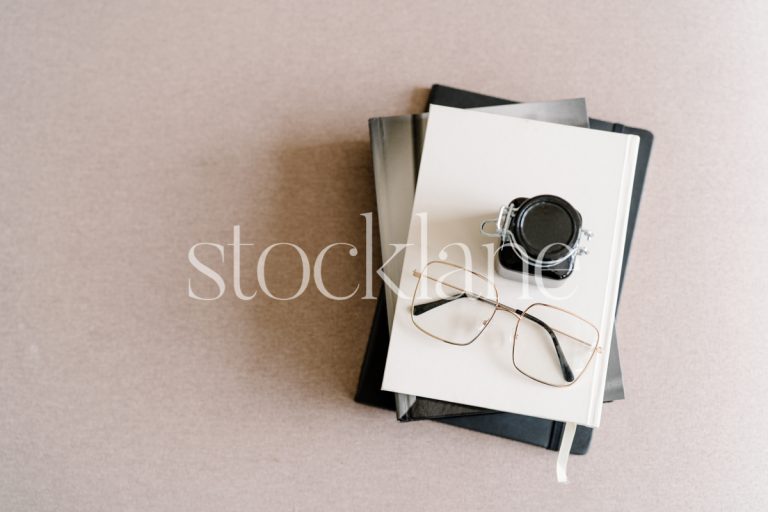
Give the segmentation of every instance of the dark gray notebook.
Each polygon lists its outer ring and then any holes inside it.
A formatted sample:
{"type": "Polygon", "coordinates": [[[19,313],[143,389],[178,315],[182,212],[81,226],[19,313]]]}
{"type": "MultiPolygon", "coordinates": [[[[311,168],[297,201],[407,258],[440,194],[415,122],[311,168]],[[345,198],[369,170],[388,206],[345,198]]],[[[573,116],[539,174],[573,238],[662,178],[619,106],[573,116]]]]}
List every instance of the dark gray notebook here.
{"type": "MultiPolygon", "coordinates": [[[[402,420],[443,417],[438,421],[554,449],[559,447],[562,425],[557,422],[413,397],[406,403],[407,411],[402,420]]],[[[391,146],[400,147],[398,151],[388,150],[380,155],[391,165],[410,165],[411,173],[397,173],[400,179],[390,183],[387,179],[383,190],[388,199],[384,201],[399,201],[398,186],[412,202],[415,175],[424,129],[424,116],[418,115],[390,118],[399,127],[385,131],[374,128],[375,120],[371,121],[372,148],[375,156],[377,143],[383,149],[391,146]]],[[[389,340],[388,321],[382,292],[380,296],[355,398],[358,402],[394,409],[393,394],[380,389],[389,340]]],[[[642,140],[635,178],[625,252],[628,251],[653,138],[649,132],[597,120],[589,120],[593,129],[638,134],[642,140]]],[[[447,87],[435,85],[430,96],[430,103],[461,107],[472,107],[511,103],[509,101],[447,87]]],[[[537,119],[562,122],[583,126],[581,119],[574,120],[579,114],[572,101],[568,109],[565,102],[547,102],[544,110],[528,109],[528,117],[537,119]],[[543,111],[547,117],[538,117],[543,111]]],[[[407,225],[411,209],[409,203],[404,209],[384,207],[378,214],[388,219],[381,222],[382,240],[398,238],[397,226],[405,225],[399,236],[404,240],[407,236],[407,225]]],[[[614,336],[605,395],[607,400],[623,399],[623,387],[614,336]]],[[[585,453],[591,437],[591,429],[579,427],[571,453],[585,453]]],[[[384,252],[384,262],[392,254],[384,252]]],[[[377,176],[377,190],[381,181],[377,176]]]]}

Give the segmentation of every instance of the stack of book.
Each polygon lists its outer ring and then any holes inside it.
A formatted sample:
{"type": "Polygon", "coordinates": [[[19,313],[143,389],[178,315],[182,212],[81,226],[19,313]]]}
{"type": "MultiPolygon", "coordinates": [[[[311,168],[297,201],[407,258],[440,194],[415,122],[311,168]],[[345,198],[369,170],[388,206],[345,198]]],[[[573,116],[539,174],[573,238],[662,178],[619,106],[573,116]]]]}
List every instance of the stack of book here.
{"type": "MultiPolygon", "coordinates": [[[[427,135],[429,113],[370,119],[369,123],[384,274],[355,398],[360,403],[395,410],[398,421],[431,420],[556,450],[568,449],[573,454],[587,454],[595,426],[599,425],[602,403],[625,399],[614,318],[630,247],[653,140],[651,132],[615,123],[588,118],[585,100],[521,103],[434,84],[425,110],[432,110],[435,126],[427,135]],[[559,190],[572,196],[589,198],[587,208],[599,215],[585,216],[585,225],[605,222],[601,234],[606,260],[591,256],[592,264],[600,267],[590,282],[601,289],[597,300],[576,293],[570,300],[579,310],[597,310],[602,349],[584,383],[561,389],[529,388],[519,380],[482,379],[486,386],[479,382],[476,374],[491,375],[482,362],[488,353],[458,353],[463,369],[458,373],[452,363],[441,364],[444,347],[413,339],[408,294],[413,292],[412,272],[418,247],[403,248],[414,244],[415,216],[423,210],[432,215],[431,222],[441,220],[433,205],[460,197],[467,223],[448,230],[459,238],[478,223],[474,212],[486,206],[491,210],[522,194],[551,193],[553,176],[547,175],[546,166],[558,167],[558,157],[573,168],[573,181],[566,175],[559,190]],[[478,192],[465,200],[450,188],[470,187],[478,192]],[[476,158],[482,160],[481,170],[466,169],[466,159],[476,158]],[[592,132],[612,132],[623,136],[598,135],[592,132]],[[496,153],[499,142],[510,147],[496,153]],[[464,142],[463,136],[469,149],[455,149],[464,142]],[[601,216],[598,205],[611,214],[601,216]],[[423,157],[422,180],[417,180],[423,157]],[[524,139],[523,145],[506,144],[524,139]],[[477,182],[469,178],[478,171],[477,182]],[[599,168],[617,171],[609,174],[599,168]]],[[[501,362],[499,371],[512,373],[507,360],[501,362]]],[[[444,209],[457,216],[451,204],[444,209]]],[[[493,275],[493,267],[479,269],[493,275]]]]}

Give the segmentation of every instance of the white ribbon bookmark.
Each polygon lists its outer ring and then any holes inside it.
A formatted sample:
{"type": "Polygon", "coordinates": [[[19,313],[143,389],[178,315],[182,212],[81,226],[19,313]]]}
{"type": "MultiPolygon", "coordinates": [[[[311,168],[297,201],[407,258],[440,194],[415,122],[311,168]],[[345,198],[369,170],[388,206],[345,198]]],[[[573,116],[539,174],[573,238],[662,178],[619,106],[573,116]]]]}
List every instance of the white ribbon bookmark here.
{"type": "Polygon", "coordinates": [[[567,472],[567,465],[577,425],[572,422],[567,422],[564,427],[559,450],[556,469],[557,473],[557,479],[559,483],[568,483],[567,472]]]}

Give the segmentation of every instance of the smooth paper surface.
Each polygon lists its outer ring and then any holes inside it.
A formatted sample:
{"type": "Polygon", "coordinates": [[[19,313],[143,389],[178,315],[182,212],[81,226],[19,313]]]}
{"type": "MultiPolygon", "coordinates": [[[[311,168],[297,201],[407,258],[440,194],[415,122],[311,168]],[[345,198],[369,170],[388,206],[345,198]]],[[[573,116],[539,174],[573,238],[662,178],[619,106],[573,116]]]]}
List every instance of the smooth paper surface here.
{"type": "MultiPolygon", "coordinates": [[[[637,150],[637,137],[436,106],[431,108],[400,286],[403,292],[398,300],[382,389],[560,421],[570,421],[589,426],[598,426],[618,287],[631,188],[637,150]],[[564,197],[581,212],[585,227],[595,233],[588,256],[580,257],[576,272],[555,290],[543,291],[515,281],[494,279],[502,302],[520,308],[535,302],[556,304],[589,319],[600,331],[602,350],[576,384],[562,389],[539,384],[515,370],[511,358],[511,336],[515,321],[499,316],[474,344],[464,347],[449,346],[421,333],[412,323],[409,312],[410,298],[417,280],[411,274],[430,260],[436,260],[444,247],[461,241],[470,248],[472,270],[491,276],[492,272],[484,245],[491,241],[479,233],[480,222],[495,217],[498,207],[517,197],[550,193],[564,197]],[[426,216],[429,245],[420,241],[424,228],[420,223],[426,216]]],[[[447,251],[447,260],[464,265],[465,255],[454,246],[447,251]]]]}

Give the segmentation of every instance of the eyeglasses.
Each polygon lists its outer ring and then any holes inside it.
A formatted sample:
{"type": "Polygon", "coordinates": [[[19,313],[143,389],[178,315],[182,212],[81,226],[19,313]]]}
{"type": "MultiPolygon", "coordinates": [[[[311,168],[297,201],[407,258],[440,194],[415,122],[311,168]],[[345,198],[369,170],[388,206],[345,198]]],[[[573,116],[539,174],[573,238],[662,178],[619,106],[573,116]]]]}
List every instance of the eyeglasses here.
{"type": "Polygon", "coordinates": [[[590,322],[572,312],[551,304],[535,303],[522,310],[500,303],[497,288],[487,277],[452,263],[432,260],[421,272],[414,271],[413,275],[418,278],[411,305],[411,318],[417,328],[431,337],[449,344],[463,346],[473,343],[487,328],[498,310],[517,317],[512,342],[512,361],[515,368],[531,379],[550,386],[563,387],[573,385],[585,371],[597,352],[601,352],[598,329],[590,322]]]}

